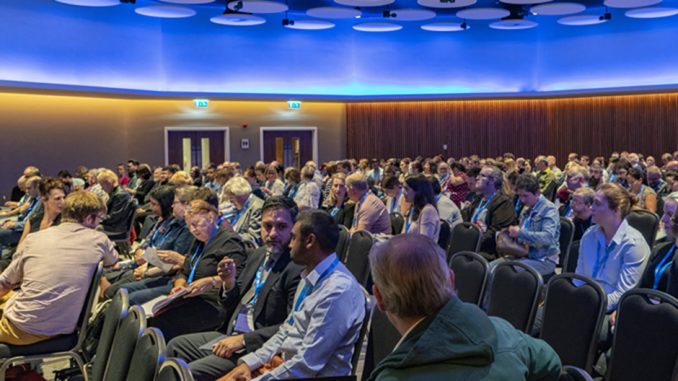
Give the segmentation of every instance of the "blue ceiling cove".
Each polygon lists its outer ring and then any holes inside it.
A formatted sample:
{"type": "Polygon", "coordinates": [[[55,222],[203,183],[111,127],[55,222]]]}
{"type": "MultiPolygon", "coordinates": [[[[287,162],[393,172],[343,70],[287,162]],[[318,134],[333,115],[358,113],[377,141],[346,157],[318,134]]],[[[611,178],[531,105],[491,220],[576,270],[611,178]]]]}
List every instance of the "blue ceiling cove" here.
{"type": "MultiPolygon", "coordinates": [[[[382,11],[403,8],[424,8],[412,0],[399,0],[387,7],[363,8],[362,19],[334,20],[336,28],[314,31],[294,30],[283,27],[283,19],[309,19],[303,12],[310,7],[337,5],[328,0],[288,0],[290,12],[260,15],[267,20],[263,25],[244,27],[216,25],[209,19],[224,12],[225,2],[191,6],[198,13],[193,17],[177,19],[150,18],[135,13],[135,8],[162,3],[158,1],[142,0],[110,7],[83,7],[63,4],[50,0],[0,0],[0,86],[48,88],[180,96],[275,97],[288,95],[340,99],[364,99],[533,95],[614,90],[678,88],[678,16],[656,19],[635,19],[624,16],[625,9],[610,8],[611,21],[595,26],[568,26],[557,23],[559,16],[537,16],[525,13],[527,7],[501,5],[489,0],[481,0],[472,7],[501,6],[539,24],[536,28],[521,30],[496,30],[487,26],[494,21],[466,20],[469,30],[445,33],[425,31],[420,26],[433,22],[463,22],[454,15],[456,10],[435,10],[438,14],[434,19],[423,21],[396,21],[404,29],[387,33],[367,33],[351,29],[358,22],[385,21],[382,11]]],[[[584,14],[602,15],[607,11],[601,3],[583,1],[588,7],[584,14]]],[[[665,0],[658,6],[678,8],[678,0],[665,0]]]]}

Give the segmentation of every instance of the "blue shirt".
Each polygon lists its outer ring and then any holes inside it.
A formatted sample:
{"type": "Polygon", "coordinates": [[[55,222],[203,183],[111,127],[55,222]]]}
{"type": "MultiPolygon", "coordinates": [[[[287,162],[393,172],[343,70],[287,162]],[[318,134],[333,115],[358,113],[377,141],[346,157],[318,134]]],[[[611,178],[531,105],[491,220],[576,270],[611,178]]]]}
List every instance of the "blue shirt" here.
{"type": "Polygon", "coordinates": [[[532,208],[524,210],[520,217],[520,230],[518,236],[519,241],[528,246],[528,258],[530,259],[543,261],[548,260],[555,264],[558,264],[558,257],[560,253],[559,243],[560,231],[560,216],[556,206],[542,195],[540,195],[539,200],[532,208]]]}
{"type": "Polygon", "coordinates": [[[605,236],[599,224],[592,226],[586,231],[581,240],[576,273],[590,277],[597,280],[607,295],[608,312],[615,310],[622,295],[627,291],[635,287],[640,280],[650,255],[650,248],[641,233],[632,227],[624,220],[607,246],[605,236]]]}
{"type": "Polygon", "coordinates": [[[349,375],[351,371],[351,360],[355,344],[359,337],[360,330],[365,314],[366,298],[355,278],[340,261],[328,275],[321,278],[321,274],[332,266],[337,257],[334,253],[320,263],[308,274],[303,273],[295,297],[295,305],[303,287],[308,284],[312,289],[303,299],[297,311],[292,311],[288,317],[275,334],[259,349],[242,357],[239,362],[246,363],[251,370],[257,369],[272,359],[277,354],[285,360],[282,365],[256,379],[262,381],[274,379],[305,378],[349,375]]]}

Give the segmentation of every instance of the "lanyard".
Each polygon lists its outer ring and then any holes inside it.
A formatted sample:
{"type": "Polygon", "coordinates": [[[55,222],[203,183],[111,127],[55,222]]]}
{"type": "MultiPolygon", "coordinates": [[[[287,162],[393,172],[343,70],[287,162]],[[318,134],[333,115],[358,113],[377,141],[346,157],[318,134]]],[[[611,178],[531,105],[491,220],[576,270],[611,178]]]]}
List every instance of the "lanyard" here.
{"type": "Polygon", "coordinates": [[[531,208],[528,216],[525,220],[523,224],[523,229],[527,229],[529,226],[531,222],[531,218],[534,216],[535,212],[540,204],[541,202],[541,198],[540,198],[535,205],[531,208]]]}
{"type": "Polygon", "coordinates": [[[435,197],[436,205],[438,204],[440,199],[442,195],[442,193],[436,196],[435,197]]]}
{"type": "Polygon", "coordinates": [[[572,211],[571,204],[571,200],[567,205],[565,209],[564,216],[564,217],[568,218],[572,217],[570,215],[572,211]]]}
{"type": "Polygon", "coordinates": [[[449,174],[445,174],[447,175],[442,176],[438,181],[441,186],[442,186],[442,184],[446,181],[449,176],[449,174]]]}
{"type": "Polygon", "coordinates": [[[363,196],[357,205],[357,207],[355,211],[353,219],[352,226],[353,227],[357,226],[358,214],[363,202],[364,202],[367,195],[368,195],[369,191],[367,191],[363,196]]]}
{"type": "Polygon", "coordinates": [[[393,213],[395,210],[397,205],[399,205],[402,194],[402,189],[401,189],[396,197],[392,198],[390,207],[389,209],[389,213],[393,213]]]}
{"type": "Polygon", "coordinates": [[[496,195],[496,191],[493,195],[484,202],[481,201],[481,202],[473,215],[472,219],[472,223],[474,223],[475,224],[480,216],[481,213],[485,210],[488,205],[496,195]]]}
{"type": "Polygon", "coordinates": [[[189,284],[193,281],[198,263],[199,263],[207,247],[219,229],[217,225],[212,234],[207,242],[203,244],[202,249],[198,256],[198,251],[201,245],[199,244],[196,248],[190,262],[191,266],[191,270],[189,276],[187,280],[187,284],[189,284]]]}
{"type": "Polygon", "coordinates": [[[676,248],[675,243],[663,259],[657,266],[654,271],[654,278],[653,289],[657,289],[659,285],[661,279],[666,270],[672,263],[672,261],[668,261],[669,258],[671,258],[676,248]]]}
{"type": "Polygon", "coordinates": [[[236,214],[230,223],[234,228],[235,226],[241,217],[243,213],[247,210],[249,204],[253,196],[251,193],[243,206],[240,210],[237,215],[236,214]]]}
{"type": "Polygon", "coordinates": [[[290,198],[294,198],[298,192],[299,184],[295,184],[289,189],[288,193],[288,197],[290,198]]]}
{"type": "Polygon", "coordinates": [[[170,232],[169,228],[160,238],[159,242],[156,242],[156,239],[160,231],[164,228],[166,228],[166,226],[161,226],[164,225],[169,225],[169,224],[171,220],[166,220],[159,224],[160,226],[157,227],[154,232],[148,245],[148,246],[153,247],[157,247],[161,245],[165,240],[170,232]]]}
{"type": "Polygon", "coordinates": [[[333,217],[337,215],[337,214],[340,210],[340,208],[339,207],[335,207],[330,210],[330,215],[333,216],[333,217]]]}
{"type": "Polygon", "coordinates": [[[37,202],[38,198],[36,197],[37,198],[33,198],[33,199],[27,208],[24,213],[24,216],[28,216],[31,212],[35,206],[37,202]]]}
{"type": "Polygon", "coordinates": [[[253,306],[255,304],[259,294],[265,282],[265,279],[262,279],[264,270],[270,257],[271,256],[267,255],[264,260],[259,267],[255,276],[254,283],[255,289],[254,294],[252,298],[249,303],[249,304],[253,306]]]}
{"type": "Polygon", "coordinates": [[[412,216],[414,208],[414,204],[410,209],[408,216],[406,220],[405,229],[405,233],[408,233],[409,230],[412,222],[412,216]]]}
{"type": "Polygon", "coordinates": [[[598,277],[599,273],[604,267],[608,259],[609,255],[614,249],[617,245],[612,245],[603,249],[601,246],[600,241],[598,241],[596,261],[593,271],[592,278],[596,279],[598,277]],[[602,248],[604,252],[602,258],[600,254],[602,248]]]}
{"type": "MultiPolygon", "coordinates": [[[[313,287],[309,283],[305,283],[304,287],[303,287],[298,296],[294,306],[294,312],[297,312],[300,308],[301,304],[305,297],[313,291],[313,287]]],[[[337,266],[339,262],[338,256],[332,263],[318,278],[315,285],[319,284],[322,279],[330,274],[337,266]]],[[[291,314],[288,323],[293,325],[294,319],[293,314],[291,314]]]]}
{"type": "Polygon", "coordinates": [[[519,214],[520,210],[521,212],[522,206],[523,206],[521,201],[518,199],[515,206],[514,210],[516,214],[519,214]]]}

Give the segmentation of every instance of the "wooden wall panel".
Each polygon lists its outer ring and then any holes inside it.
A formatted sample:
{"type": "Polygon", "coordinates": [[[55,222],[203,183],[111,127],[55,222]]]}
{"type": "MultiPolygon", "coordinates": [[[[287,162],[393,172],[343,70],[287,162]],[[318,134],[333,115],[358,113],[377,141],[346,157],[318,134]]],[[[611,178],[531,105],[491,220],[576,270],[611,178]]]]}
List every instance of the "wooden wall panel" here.
{"type": "Polygon", "coordinates": [[[496,156],[508,151],[521,156],[533,157],[541,153],[554,154],[562,161],[572,151],[592,155],[609,155],[612,151],[625,149],[656,155],[662,152],[678,149],[678,94],[643,95],[545,99],[362,103],[347,103],[347,153],[349,157],[379,157],[430,156],[440,154],[457,157],[476,153],[482,156],[496,156]],[[444,143],[449,147],[443,151],[444,143]]]}

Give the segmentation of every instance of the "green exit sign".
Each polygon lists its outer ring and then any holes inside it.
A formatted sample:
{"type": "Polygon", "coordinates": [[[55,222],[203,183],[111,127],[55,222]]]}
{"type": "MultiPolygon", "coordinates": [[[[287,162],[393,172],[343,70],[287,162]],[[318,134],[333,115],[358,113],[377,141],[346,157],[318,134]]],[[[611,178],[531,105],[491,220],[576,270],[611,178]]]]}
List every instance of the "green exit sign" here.
{"type": "Polygon", "coordinates": [[[193,100],[195,108],[207,108],[209,105],[209,100],[207,99],[195,99],[193,100]]]}
{"type": "Polygon", "coordinates": [[[292,101],[288,101],[288,109],[295,110],[297,110],[301,108],[301,103],[303,102],[299,101],[291,100],[292,101]]]}

